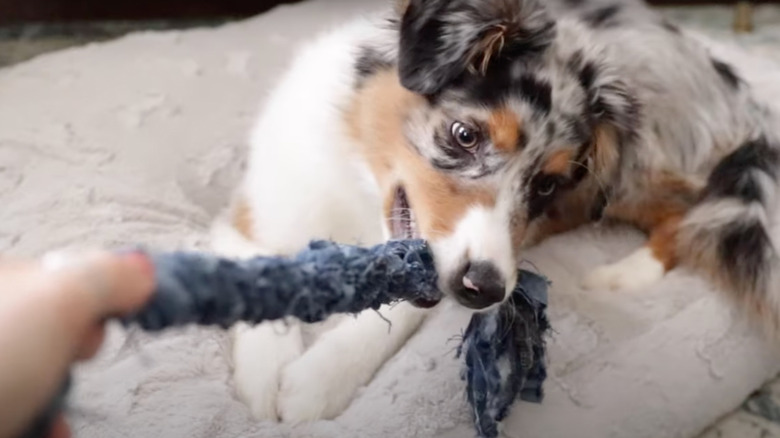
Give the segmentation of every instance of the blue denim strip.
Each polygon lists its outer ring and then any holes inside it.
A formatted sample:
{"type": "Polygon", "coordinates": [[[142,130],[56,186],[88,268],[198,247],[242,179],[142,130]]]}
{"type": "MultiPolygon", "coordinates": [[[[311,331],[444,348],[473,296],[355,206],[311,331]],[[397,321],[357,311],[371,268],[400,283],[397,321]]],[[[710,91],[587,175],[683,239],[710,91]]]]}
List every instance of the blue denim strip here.
{"type": "Polygon", "coordinates": [[[458,354],[466,357],[462,377],[467,383],[467,396],[479,438],[493,438],[499,435],[499,422],[505,418],[514,402],[519,399],[530,402],[541,403],[543,396],[542,386],[546,377],[545,336],[550,327],[546,314],[548,281],[543,277],[526,271],[520,271],[520,280],[510,300],[491,312],[475,314],[465,332],[458,354]]]}
{"type": "MultiPolygon", "coordinates": [[[[229,327],[240,321],[254,323],[291,317],[307,322],[321,321],[335,313],[355,313],[403,300],[437,302],[442,298],[432,253],[427,243],[421,240],[402,240],[366,248],[316,240],[294,257],[261,257],[245,260],[233,260],[195,252],[150,253],[156,272],[156,290],[150,302],[139,312],[122,320],[127,325],[137,325],[149,332],[190,324],[229,327]]],[[[521,271],[520,280],[510,300],[490,312],[474,314],[457,355],[465,355],[464,379],[467,383],[467,398],[472,407],[476,429],[480,437],[496,438],[498,425],[516,399],[540,403],[545,376],[544,336],[549,328],[546,313],[548,280],[533,273],[521,271]]],[[[52,406],[26,437],[40,437],[63,407],[67,384],[52,406]]]]}

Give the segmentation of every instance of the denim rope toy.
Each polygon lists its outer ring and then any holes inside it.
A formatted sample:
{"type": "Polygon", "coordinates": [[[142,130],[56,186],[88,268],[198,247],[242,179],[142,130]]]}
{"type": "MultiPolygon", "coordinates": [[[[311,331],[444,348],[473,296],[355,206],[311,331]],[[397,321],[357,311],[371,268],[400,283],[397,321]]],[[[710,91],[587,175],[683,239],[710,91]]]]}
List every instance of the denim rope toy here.
{"type": "MultiPolygon", "coordinates": [[[[400,240],[368,248],[317,241],[293,257],[258,257],[246,260],[234,260],[193,252],[149,253],[156,272],[156,289],[150,302],[139,312],[122,320],[125,325],[136,325],[147,331],[159,331],[173,327],[193,324],[229,327],[240,321],[255,323],[292,317],[308,322],[319,322],[336,313],[355,313],[404,300],[420,305],[433,305],[441,299],[432,252],[426,242],[419,240],[400,240]]],[[[498,437],[498,425],[516,399],[540,403],[542,397],[542,384],[545,378],[544,336],[549,327],[545,312],[547,297],[547,279],[523,270],[511,299],[493,311],[475,314],[465,332],[457,354],[466,358],[462,374],[477,433],[480,438],[498,437]]],[[[69,386],[65,385],[60,395],[24,438],[38,438],[61,410],[69,386]]]]}

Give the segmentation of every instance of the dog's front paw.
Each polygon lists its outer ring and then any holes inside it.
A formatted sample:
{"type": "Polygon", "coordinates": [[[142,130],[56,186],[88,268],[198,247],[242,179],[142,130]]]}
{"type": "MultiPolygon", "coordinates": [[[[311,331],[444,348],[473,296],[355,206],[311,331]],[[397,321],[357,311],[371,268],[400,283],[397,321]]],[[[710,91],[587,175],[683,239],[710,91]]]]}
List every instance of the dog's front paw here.
{"type": "Polygon", "coordinates": [[[280,385],[281,371],[285,365],[301,355],[303,349],[298,326],[285,327],[268,323],[255,327],[240,326],[234,329],[233,349],[234,371],[234,381],[239,398],[247,404],[253,417],[257,420],[277,420],[277,404],[280,385]]]}
{"type": "Polygon", "coordinates": [[[277,414],[277,397],[279,385],[279,379],[278,374],[273,374],[277,370],[269,369],[264,369],[261,367],[260,372],[266,371],[272,373],[266,376],[261,375],[249,372],[237,372],[234,376],[236,384],[236,388],[239,398],[247,405],[253,418],[258,421],[275,421],[278,419],[277,414]]]}
{"type": "Polygon", "coordinates": [[[333,419],[343,412],[351,401],[354,394],[363,383],[360,377],[362,371],[354,369],[356,361],[339,353],[342,350],[325,348],[327,345],[315,345],[314,347],[284,369],[281,376],[281,385],[278,400],[278,414],[283,422],[299,423],[325,419],[333,419]]]}
{"type": "Polygon", "coordinates": [[[616,263],[599,267],[585,277],[582,283],[582,287],[589,290],[636,290],[644,288],[660,280],[665,272],[664,265],[652,255],[652,251],[648,248],[642,248],[616,263]]]}

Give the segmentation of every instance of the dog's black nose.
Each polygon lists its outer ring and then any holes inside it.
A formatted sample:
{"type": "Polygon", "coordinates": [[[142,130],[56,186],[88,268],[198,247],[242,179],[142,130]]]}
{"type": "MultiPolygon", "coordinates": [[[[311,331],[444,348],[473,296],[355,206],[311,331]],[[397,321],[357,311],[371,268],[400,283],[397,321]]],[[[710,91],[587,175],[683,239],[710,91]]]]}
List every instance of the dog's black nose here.
{"type": "Polygon", "coordinates": [[[505,297],[505,293],[506,281],[493,263],[483,261],[468,264],[464,269],[462,275],[456,275],[451,281],[450,287],[456,300],[461,304],[467,307],[475,309],[482,309],[503,301],[505,297]]]}

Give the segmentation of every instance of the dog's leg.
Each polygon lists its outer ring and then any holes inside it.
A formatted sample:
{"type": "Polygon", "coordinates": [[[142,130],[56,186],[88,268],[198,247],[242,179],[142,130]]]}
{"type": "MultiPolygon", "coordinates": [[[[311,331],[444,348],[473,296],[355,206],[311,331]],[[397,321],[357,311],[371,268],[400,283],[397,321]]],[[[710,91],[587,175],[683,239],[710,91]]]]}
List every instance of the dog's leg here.
{"type": "Polygon", "coordinates": [[[612,264],[600,266],[586,276],[583,282],[583,287],[590,290],[634,290],[646,287],[660,280],[666,272],[672,269],[676,264],[676,232],[682,216],[673,215],[661,222],[651,231],[646,245],[632,253],[628,256],[612,264]]]}
{"type": "MultiPolygon", "coordinates": [[[[249,407],[253,417],[259,420],[276,420],[281,369],[302,354],[304,347],[300,324],[294,321],[265,323],[255,326],[240,324],[233,328],[231,332],[233,344],[232,355],[234,370],[234,382],[238,394],[249,407]]],[[[241,204],[236,204],[229,213],[230,218],[222,217],[215,222],[211,230],[211,246],[213,251],[225,257],[244,258],[275,253],[258,246],[243,235],[246,231],[241,229],[240,215],[236,214],[241,204]]]]}
{"type": "Polygon", "coordinates": [[[646,287],[660,280],[666,272],[674,268],[677,262],[676,243],[677,230],[684,215],[696,199],[697,191],[693,184],[683,178],[664,173],[647,178],[646,183],[635,191],[638,195],[631,201],[615,202],[606,209],[605,214],[609,217],[627,222],[648,233],[649,239],[645,245],[628,256],[612,264],[599,267],[586,276],[581,286],[590,290],[634,290],[646,287]]]}
{"type": "Polygon", "coordinates": [[[299,358],[288,365],[282,372],[281,391],[279,397],[278,413],[283,421],[300,422],[335,418],[347,407],[358,389],[368,383],[377,370],[401,347],[420,325],[426,312],[407,303],[401,303],[391,307],[385,306],[377,312],[367,311],[341,321],[335,328],[326,332],[299,358]]]}
{"type": "Polygon", "coordinates": [[[300,356],[304,349],[300,325],[296,322],[283,323],[275,322],[273,323],[264,323],[254,327],[244,324],[233,329],[233,353],[235,386],[238,394],[249,407],[254,418],[260,420],[277,420],[277,405],[280,383],[280,373],[285,366],[300,356]]]}

